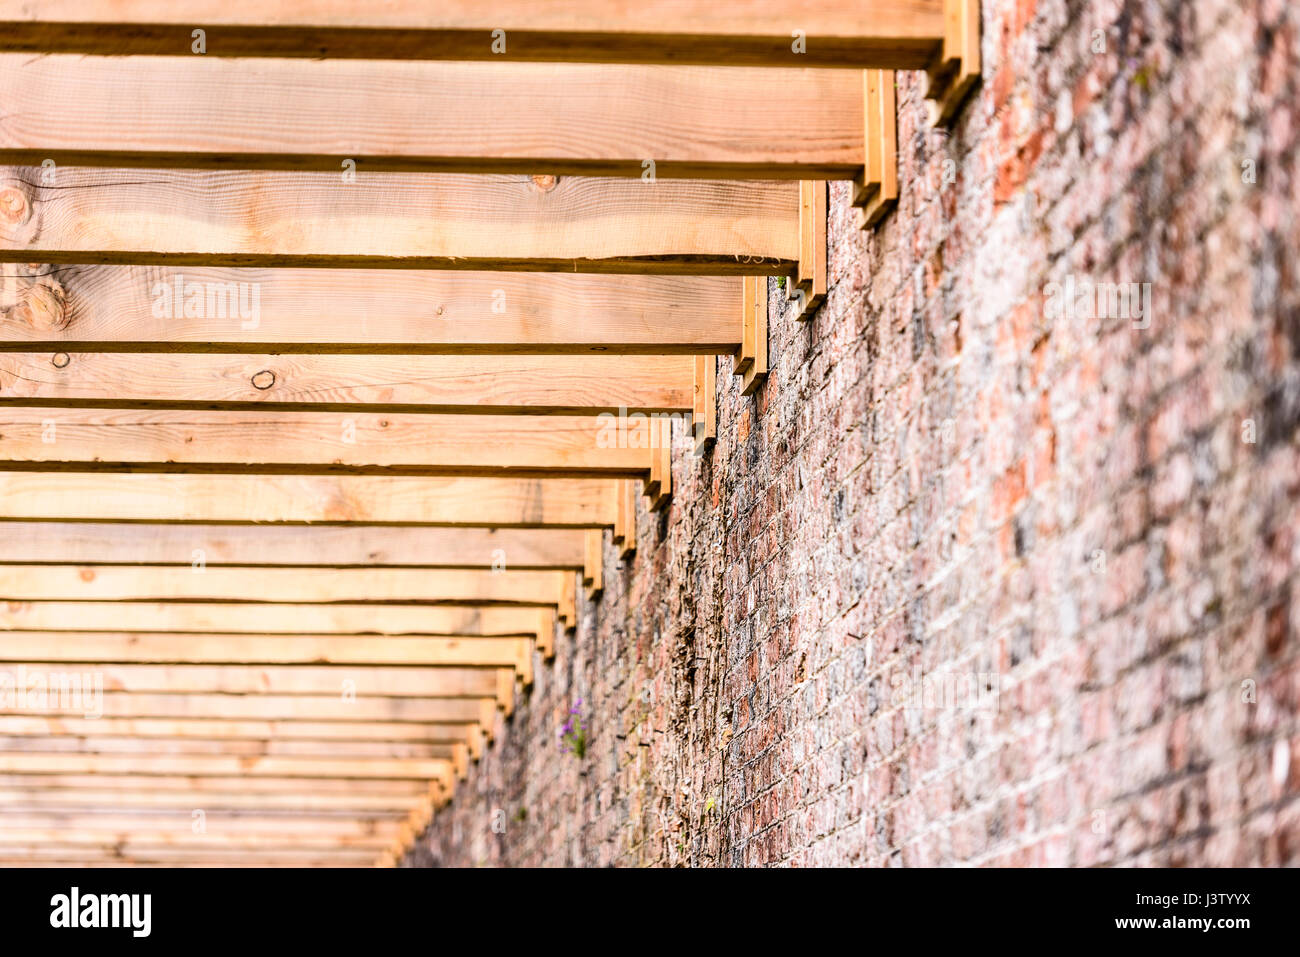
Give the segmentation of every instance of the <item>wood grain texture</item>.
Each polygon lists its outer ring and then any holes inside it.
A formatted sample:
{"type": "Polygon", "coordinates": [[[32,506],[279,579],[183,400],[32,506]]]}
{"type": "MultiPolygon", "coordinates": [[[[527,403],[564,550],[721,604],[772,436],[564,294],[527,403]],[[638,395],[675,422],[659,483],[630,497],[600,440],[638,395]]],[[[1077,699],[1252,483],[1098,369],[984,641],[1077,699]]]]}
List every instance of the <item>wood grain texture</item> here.
{"type": "Polygon", "coordinates": [[[513,667],[532,653],[531,638],[367,637],[320,635],[269,636],[229,634],[192,635],[173,633],[71,632],[52,637],[42,632],[0,632],[0,661],[29,662],[37,655],[44,661],[153,664],[402,665],[433,667],[513,667]]]}
{"type": "Polygon", "coordinates": [[[265,635],[322,634],[340,635],[533,636],[543,629],[554,631],[554,612],[531,608],[500,606],[317,604],[258,603],[250,604],[116,602],[112,601],[40,602],[13,601],[0,605],[0,629],[37,632],[114,631],[125,633],[229,633],[265,635]]]}
{"type": "Polygon", "coordinates": [[[341,170],[342,160],[354,159],[358,170],[642,176],[644,160],[654,160],[657,178],[850,179],[863,165],[861,81],[856,71],[783,68],[502,63],[240,60],[191,55],[131,58],[0,54],[0,102],[22,104],[0,128],[0,162],[37,166],[48,157],[61,166],[214,167],[341,170]],[[789,135],[792,116],[799,117],[799,136],[789,135]]]}
{"type": "MultiPolygon", "coordinates": [[[[47,282],[56,282],[66,305],[60,321],[36,327],[14,308],[0,313],[0,338],[6,350],[66,354],[85,352],[268,353],[313,354],[313,362],[323,353],[389,353],[403,356],[457,353],[618,353],[665,354],[730,352],[740,340],[740,278],[564,275],[560,274],[306,269],[246,269],[102,265],[38,267],[47,282]],[[176,308],[177,281],[182,289],[201,290],[202,308],[176,308]],[[244,295],[246,320],[229,304],[244,295]]],[[[491,359],[433,367],[446,376],[461,370],[472,377],[491,359]]],[[[509,363],[503,361],[501,388],[510,387],[509,363]]],[[[443,390],[443,401],[466,402],[443,390]]],[[[322,367],[337,373],[337,361],[322,367]]]]}
{"type": "Polygon", "coordinates": [[[430,602],[541,605],[558,605],[564,572],[511,570],[502,572],[467,570],[384,568],[250,568],[212,567],[200,571],[172,566],[130,566],[0,565],[0,601],[219,601],[289,603],[296,602],[430,602]]]}
{"type": "Polygon", "coordinates": [[[202,409],[467,414],[527,414],[572,415],[608,412],[676,412],[690,407],[691,355],[483,356],[431,355],[250,355],[111,353],[0,353],[0,404],[105,408],[198,408],[202,409]]]}
{"type": "Polygon", "coordinates": [[[126,525],[106,523],[15,522],[0,526],[0,564],[105,564],[375,567],[419,567],[549,569],[581,568],[584,560],[584,537],[579,529],[408,528],[387,526],[279,526],[126,525]]]}
{"type": "Polygon", "coordinates": [[[61,736],[77,739],[116,737],[139,741],[161,738],[224,739],[277,742],[284,744],[296,741],[346,741],[354,743],[460,743],[474,740],[479,734],[476,724],[408,724],[381,722],[244,721],[216,719],[153,719],[58,717],[13,715],[0,717],[0,737],[29,736],[37,740],[61,736]]]}
{"type": "MultiPolygon", "coordinates": [[[[94,663],[95,682],[102,680],[104,691],[152,694],[181,694],[204,693],[235,695],[267,693],[290,695],[340,695],[348,681],[359,698],[489,698],[497,694],[497,668],[454,667],[320,666],[300,665],[138,664],[94,663]]],[[[26,663],[27,673],[69,671],[66,663],[37,661],[26,663]]]]}
{"type": "Polygon", "coordinates": [[[0,468],[51,471],[108,471],[285,474],[519,475],[589,477],[633,475],[649,470],[649,419],[628,420],[626,443],[611,438],[606,419],[595,417],[482,416],[397,413],[345,413],[298,411],[121,410],[0,406],[0,468]]]}
{"type": "MultiPolygon", "coordinates": [[[[494,698],[358,698],[345,702],[339,693],[325,696],[263,694],[249,695],[205,695],[137,694],[105,691],[102,696],[102,718],[214,718],[243,720],[374,721],[427,723],[487,722],[495,711],[494,698]]],[[[86,709],[78,703],[69,703],[52,696],[48,705],[48,714],[86,716],[86,709]]],[[[0,700],[0,714],[19,714],[25,711],[0,700]]]]}
{"type": "Polygon", "coordinates": [[[0,167],[0,182],[24,194],[30,218],[22,227],[7,227],[0,255],[12,262],[163,264],[178,266],[245,266],[542,271],[597,273],[717,274],[779,270],[798,257],[797,187],[791,183],[558,177],[553,187],[539,187],[532,176],[387,173],[364,174],[345,184],[336,173],[252,170],[103,169],[68,166],[50,170],[0,167]]]}
{"type": "Polygon", "coordinates": [[[306,812],[347,813],[362,817],[403,814],[423,796],[357,793],[353,795],[310,795],[298,793],[267,794],[236,791],[203,791],[200,799],[198,793],[158,791],[148,789],[115,791],[109,789],[26,787],[0,790],[0,801],[11,807],[28,806],[81,810],[111,807],[126,809],[179,809],[189,814],[200,801],[204,808],[214,812],[306,812]]]}
{"type": "Polygon", "coordinates": [[[271,0],[257,4],[212,0],[191,0],[182,6],[163,0],[136,0],[128,6],[103,0],[34,0],[5,13],[0,28],[0,50],[49,53],[181,55],[191,53],[194,24],[205,26],[208,53],[214,56],[543,61],[838,67],[925,68],[943,35],[941,0],[821,0],[800,4],[796,17],[785,0],[754,0],[723,5],[692,0],[658,0],[613,4],[599,0],[573,3],[495,2],[490,6],[468,0],[431,4],[409,1],[364,5],[338,0],[271,0]],[[806,53],[793,53],[790,24],[797,23],[806,35],[806,53]],[[504,46],[493,43],[496,29],[505,30],[504,46]]]}
{"type": "Polygon", "coordinates": [[[613,524],[615,479],[517,479],[448,477],[187,475],[181,474],[101,474],[0,472],[0,519],[68,521],[193,522],[202,524],[307,523],[348,523],[504,527],[595,527],[613,524]]]}
{"type": "Polygon", "coordinates": [[[449,761],[342,760],[283,758],[252,758],[211,756],[169,757],[151,757],[140,755],[96,755],[18,754],[0,752],[0,773],[26,774],[31,773],[115,774],[128,773],[142,776],[176,774],[195,776],[219,776],[232,775],[290,777],[428,779],[447,773],[449,761]]]}

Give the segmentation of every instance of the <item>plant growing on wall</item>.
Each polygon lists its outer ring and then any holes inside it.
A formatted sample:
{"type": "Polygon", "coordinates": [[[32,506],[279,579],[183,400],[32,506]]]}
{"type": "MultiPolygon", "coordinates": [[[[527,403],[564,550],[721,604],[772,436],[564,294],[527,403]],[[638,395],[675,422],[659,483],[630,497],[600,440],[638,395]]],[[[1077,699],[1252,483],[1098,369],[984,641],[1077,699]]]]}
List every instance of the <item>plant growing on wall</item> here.
{"type": "Polygon", "coordinates": [[[560,749],[562,753],[571,753],[580,759],[585,757],[587,746],[587,728],[583,721],[581,710],[582,699],[577,699],[569,711],[566,723],[560,728],[560,749]]]}

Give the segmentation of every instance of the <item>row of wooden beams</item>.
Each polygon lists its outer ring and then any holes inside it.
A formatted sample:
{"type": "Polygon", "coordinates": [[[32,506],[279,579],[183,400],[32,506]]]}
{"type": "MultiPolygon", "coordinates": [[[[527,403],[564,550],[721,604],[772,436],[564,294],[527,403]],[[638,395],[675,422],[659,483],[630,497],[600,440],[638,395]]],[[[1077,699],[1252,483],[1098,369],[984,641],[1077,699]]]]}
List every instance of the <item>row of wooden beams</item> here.
{"type": "Polygon", "coordinates": [[[380,525],[510,527],[599,527],[613,525],[617,480],[558,478],[539,479],[450,477],[32,473],[0,471],[0,520],[221,523],[225,524],[288,523],[363,523],[380,525]]]}
{"type": "Polygon", "coordinates": [[[587,477],[637,475],[650,469],[650,418],[630,417],[621,422],[616,436],[606,420],[588,416],[484,416],[399,413],[345,413],[292,411],[121,410],[0,406],[0,468],[68,471],[215,472],[317,474],[324,473],[438,475],[541,475],[587,477]]]}
{"type": "Polygon", "coordinates": [[[184,737],[151,739],[132,736],[81,738],[65,735],[0,737],[0,746],[4,751],[92,754],[213,755],[407,759],[455,759],[457,746],[465,748],[464,742],[435,744],[379,741],[365,741],[246,739],[209,739],[184,737]]]}
{"type": "MultiPolygon", "coordinates": [[[[207,409],[395,413],[577,415],[624,411],[640,413],[688,411],[692,403],[694,357],[687,355],[491,355],[239,355],[76,352],[0,352],[0,403],[32,406],[128,409],[162,407],[207,409]]],[[[9,325],[0,322],[0,338],[9,325]]]]}
{"type": "Polygon", "coordinates": [[[146,565],[181,565],[197,568],[211,565],[535,569],[582,569],[585,559],[584,533],[579,529],[551,528],[522,529],[407,527],[361,525],[191,525],[51,522],[7,522],[0,526],[0,564],[146,565]]]}
{"type": "MultiPolygon", "coordinates": [[[[243,170],[126,169],[36,166],[0,168],[2,261],[22,263],[363,268],[709,275],[781,270],[798,258],[798,199],[795,184],[781,182],[660,180],[650,184],[636,179],[411,173],[362,174],[355,183],[341,182],[337,173],[243,170]]],[[[16,114],[0,127],[0,145],[16,114]]],[[[0,89],[4,81],[4,57],[0,56],[0,89]]]]}
{"type": "Polygon", "coordinates": [[[941,0],[815,0],[795,10],[780,0],[758,0],[722,6],[693,0],[653,0],[625,5],[589,0],[561,4],[512,1],[486,5],[468,0],[453,0],[432,6],[408,0],[366,6],[340,0],[272,0],[255,4],[225,0],[190,0],[182,8],[162,0],[136,0],[128,4],[91,0],[33,0],[6,4],[0,26],[0,50],[34,53],[185,55],[195,52],[194,28],[203,28],[203,51],[216,57],[277,57],[745,65],[779,66],[925,68],[934,55],[944,28],[941,0]]]}
{"type": "Polygon", "coordinates": [[[0,128],[0,162],[37,166],[49,158],[60,166],[266,168],[347,171],[411,171],[627,176],[653,183],[665,178],[849,179],[863,167],[862,86],[858,72],[787,67],[770,69],[619,65],[262,60],[254,62],[208,56],[116,57],[0,53],[0,101],[20,105],[0,128]],[[789,135],[792,116],[799,117],[799,136],[789,135]]]}
{"type": "Polygon", "coordinates": [[[107,774],[207,776],[247,775],[253,777],[346,779],[350,778],[411,779],[422,781],[452,775],[451,762],[446,760],[394,759],[348,759],[224,756],[158,756],[101,754],[81,755],[74,754],[0,753],[0,774],[107,774]]]}

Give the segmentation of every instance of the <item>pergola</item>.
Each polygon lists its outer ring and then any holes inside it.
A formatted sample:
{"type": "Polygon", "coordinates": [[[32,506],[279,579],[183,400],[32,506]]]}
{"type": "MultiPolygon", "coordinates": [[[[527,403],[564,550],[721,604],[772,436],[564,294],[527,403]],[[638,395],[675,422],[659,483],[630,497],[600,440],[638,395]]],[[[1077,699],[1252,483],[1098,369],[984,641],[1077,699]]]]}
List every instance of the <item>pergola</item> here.
{"type": "Polygon", "coordinates": [[[768,276],[782,277],[803,318],[826,296],[826,180],[851,178],[865,228],[896,202],[893,70],[926,70],[934,123],[947,122],[979,75],[979,0],[735,0],[348,2],[341,0],[0,0],[0,651],[0,815],[0,864],[393,865],[493,739],[553,652],[557,629],[575,627],[577,590],[602,591],[604,563],[636,552],[638,514],[671,501],[674,451],[706,453],[716,429],[717,356],[751,393],[767,375],[768,276]],[[81,679],[102,683],[99,715],[72,691],[81,679]]]}

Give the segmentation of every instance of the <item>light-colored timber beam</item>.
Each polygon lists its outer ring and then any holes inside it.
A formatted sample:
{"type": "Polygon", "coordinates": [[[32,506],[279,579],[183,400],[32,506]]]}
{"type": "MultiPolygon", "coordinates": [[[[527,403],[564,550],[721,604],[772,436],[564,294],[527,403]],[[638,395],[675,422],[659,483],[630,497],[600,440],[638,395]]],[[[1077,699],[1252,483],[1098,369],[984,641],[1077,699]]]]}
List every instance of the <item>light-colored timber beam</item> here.
{"type": "Polygon", "coordinates": [[[147,779],[132,773],[108,773],[100,774],[53,772],[49,773],[0,773],[0,789],[9,790],[22,788],[63,790],[71,794],[83,794],[89,791],[105,791],[115,794],[136,791],[145,786],[157,794],[192,799],[207,794],[243,793],[251,797],[275,799],[291,796],[300,798],[366,796],[372,798],[401,798],[408,808],[428,795],[430,782],[426,780],[385,779],[346,780],[331,778],[209,776],[149,775],[147,779]]]}
{"type": "MultiPolygon", "coordinates": [[[[359,818],[395,818],[405,814],[418,797],[411,795],[360,794],[312,795],[287,792],[282,794],[206,791],[201,796],[202,807],[211,813],[272,813],[276,812],[349,814],[359,818]]],[[[188,791],[126,790],[33,787],[0,789],[0,800],[6,808],[34,807],[79,811],[108,806],[122,810],[135,809],[179,810],[189,813],[195,807],[197,795],[188,791]]]]}
{"type": "MultiPolygon", "coordinates": [[[[635,179],[419,173],[361,174],[355,182],[342,182],[335,172],[259,170],[224,171],[42,166],[0,168],[0,257],[11,263],[150,264],[179,267],[331,267],[339,269],[545,271],[709,276],[778,271],[798,257],[798,192],[794,183],[635,179]]],[[[195,311],[189,295],[173,295],[170,306],[195,311]]],[[[0,164],[4,157],[6,123],[0,126],[0,164]]],[[[0,90],[5,80],[5,58],[0,54],[0,90]]],[[[159,310],[168,307],[159,292],[159,310]]]]}
{"type": "Polygon", "coordinates": [[[332,849],[327,847],[300,849],[289,847],[244,848],[212,847],[140,847],[123,845],[109,847],[11,844],[0,847],[0,857],[25,861],[24,866],[45,866],[47,862],[60,863],[69,856],[91,867],[215,867],[226,868],[249,867],[320,867],[343,868],[373,866],[375,851],[371,848],[332,849]]]}
{"type": "Polygon", "coordinates": [[[203,566],[300,566],[541,569],[580,569],[584,562],[583,530],[554,528],[520,529],[405,527],[358,525],[320,526],[256,525],[240,526],[47,522],[8,522],[0,525],[0,564],[133,564],[203,566]]]}
{"type": "MultiPolygon", "coordinates": [[[[326,815],[304,816],[262,816],[209,813],[204,809],[203,823],[208,833],[238,835],[279,834],[291,841],[302,834],[352,838],[371,836],[395,836],[402,821],[382,820],[358,820],[326,815]]],[[[12,812],[0,810],[0,837],[13,830],[59,828],[73,832],[115,830],[135,833],[192,831],[193,817],[188,813],[150,813],[124,814],[115,810],[111,813],[80,813],[57,810],[12,812]]]]}
{"type": "Polygon", "coordinates": [[[282,411],[124,410],[0,406],[0,468],[80,472],[107,471],[286,474],[438,475],[564,477],[634,476],[650,470],[649,418],[628,417],[615,436],[606,419],[590,416],[493,416],[282,411]]]}
{"type": "Polygon", "coordinates": [[[0,853],[5,853],[3,849],[32,844],[66,848],[94,847],[110,851],[153,848],[219,848],[239,849],[252,848],[327,851],[354,848],[383,848],[394,839],[385,833],[369,835],[339,834],[288,834],[284,835],[212,831],[194,833],[188,825],[163,830],[111,829],[74,830],[55,827],[45,828],[0,828],[0,853]]]}
{"type": "Polygon", "coordinates": [[[261,758],[206,756],[86,755],[49,753],[0,753],[0,774],[129,774],[141,776],[141,786],[148,786],[147,778],[153,775],[218,776],[245,775],[253,777],[360,779],[368,778],[425,780],[452,775],[451,761],[438,760],[336,759],[273,757],[261,758]]]}
{"type": "Polygon", "coordinates": [[[203,524],[304,523],[502,527],[599,527],[614,524],[616,479],[523,479],[460,477],[189,475],[183,474],[101,474],[0,472],[0,520],[147,522],[191,522],[203,524]]]}
{"type": "MultiPolygon", "coordinates": [[[[243,695],[195,694],[137,694],[105,690],[101,695],[83,695],[79,701],[74,696],[50,695],[44,700],[46,714],[87,717],[97,713],[110,718],[145,718],[190,719],[340,721],[345,722],[372,721],[428,723],[479,723],[485,730],[494,727],[496,698],[367,698],[360,696],[347,700],[339,693],[328,695],[284,695],[267,693],[243,695]]],[[[23,714],[29,711],[0,700],[0,714],[23,714]]]]}
{"type": "Polygon", "coordinates": [[[216,566],[201,570],[172,566],[134,566],[0,565],[0,601],[93,601],[368,602],[406,603],[431,602],[533,605],[559,605],[565,571],[504,571],[386,568],[244,568],[216,566]]]}
{"type": "Polygon", "coordinates": [[[421,667],[185,664],[83,664],[73,669],[64,662],[32,661],[6,669],[17,676],[63,676],[72,672],[82,679],[83,696],[86,690],[84,679],[90,675],[94,688],[102,687],[107,691],[147,694],[213,694],[246,695],[263,693],[293,695],[353,694],[359,698],[479,698],[499,695],[497,671],[504,671],[514,680],[511,669],[480,667],[421,667]]]}
{"type": "MultiPolygon", "coordinates": [[[[0,630],[63,633],[91,630],[145,635],[158,632],[183,634],[322,635],[374,636],[385,635],[468,637],[532,637],[541,642],[554,636],[557,609],[501,605],[419,605],[238,603],[81,601],[11,601],[0,604],[0,630]]],[[[46,635],[44,643],[55,639],[46,635]]]]}
{"type": "Polygon", "coordinates": [[[669,178],[740,179],[836,179],[854,177],[864,164],[862,88],[860,72],[792,67],[771,69],[621,65],[264,60],[254,63],[204,56],[128,58],[0,53],[0,100],[11,105],[0,129],[0,162],[40,167],[47,158],[62,166],[196,167],[313,169],[362,178],[370,171],[427,171],[644,177],[646,190],[669,178]],[[791,117],[798,117],[798,135],[791,135],[791,117]]]}
{"type": "MultiPolygon", "coordinates": [[[[125,409],[162,407],[211,409],[390,413],[586,415],[623,410],[639,413],[678,412],[690,409],[692,356],[686,355],[503,355],[481,356],[433,355],[237,355],[77,352],[0,352],[0,404],[125,409]]],[[[578,336],[585,326],[586,316],[572,331],[578,336]]]]}
{"type": "Polygon", "coordinates": [[[432,5],[411,0],[364,6],[342,0],[271,0],[262,3],[192,0],[181,6],[161,0],[110,3],[105,0],[34,0],[5,11],[0,28],[0,50],[34,53],[185,55],[194,53],[196,26],[204,29],[203,48],[213,56],[692,64],[920,69],[929,65],[943,35],[942,0],[817,0],[794,7],[780,0],[752,0],[720,6],[698,0],[648,0],[634,4],[611,4],[597,0],[561,4],[514,1],[489,4],[460,0],[432,5]]]}
{"type": "Polygon", "coordinates": [[[384,666],[418,666],[426,668],[512,668],[531,658],[533,639],[513,637],[462,638],[454,637],[395,637],[318,635],[266,636],[261,635],[92,632],[60,632],[56,637],[40,632],[0,631],[0,662],[28,662],[37,657],[48,662],[163,664],[384,666]]]}
{"type": "Polygon", "coordinates": [[[337,741],[233,739],[108,737],[79,738],[63,736],[0,737],[0,748],[7,752],[35,752],[91,754],[205,755],[344,758],[423,759],[456,760],[465,742],[433,744],[375,741],[337,741]]]}
{"type": "Polygon", "coordinates": [[[34,740],[51,739],[61,736],[84,740],[116,736],[141,741],[164,739],[241,740],[257,742],[274,741],[280,744],[335,742],[347,744],[471,744],[481,737],[476,724],[415,724],[372,722],[244,721],[217,719],[136,719],[65,717],[54,718],[42,715],[0,716],[0,735],[8,737],[27,736],[34,740]]]}

